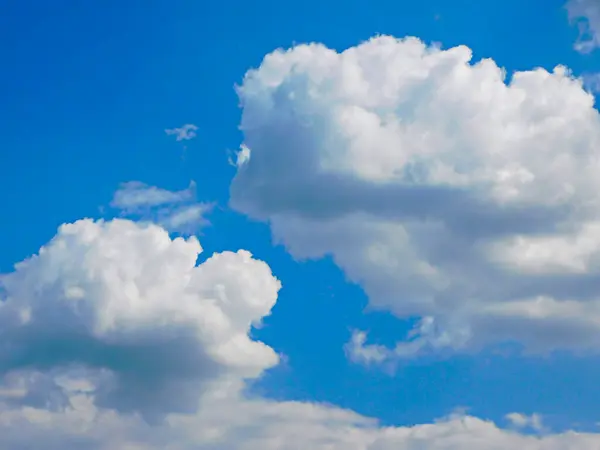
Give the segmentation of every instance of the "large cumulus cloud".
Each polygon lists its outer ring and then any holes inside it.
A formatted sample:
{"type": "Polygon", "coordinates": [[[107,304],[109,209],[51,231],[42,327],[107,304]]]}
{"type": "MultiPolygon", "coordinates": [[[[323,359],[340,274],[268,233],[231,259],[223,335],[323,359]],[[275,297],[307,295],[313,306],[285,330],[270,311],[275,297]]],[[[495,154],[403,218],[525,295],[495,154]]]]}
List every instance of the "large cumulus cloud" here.
{"type": "Polygon", "coordinates": [[[268,54],[259,68],[248,71],[239,90],[243,111],[241,124],[248,156],[240,166],[231,187],[231,204],[242,212],[271,223],[274,237],[300,259],[330,255],[351,279],[363,285],[373,307],[389,309],[401,317],[422,317],[414,331],[394,349],[367,348],[365,337],[357,334],[350,348],[379,360],[429,351],[475,349],[490,344],[517,342],[528,351],[543,352],[556,349],[593,350],[600,348],[600,177],[600,119],[592,97],[564,66],[549,72],[541,68],[509,75],[491,59],[473,62],[471,50],[464,45],[446,50],[428,46],[416,38],[397,39],[383,35],[339,53],[320,44],[302,45],[268,54]]]}
{"type": "Polygon", "coordinates": [[[248,337],[250,327],[268,314],[275,303],[280,284],[265,263],[256,260],[246,251],[218,253],[196,266],[197,259],[202,250],[197,238],[171,239],[167,231],[157,225],[136,223],[126,220],[102,221],[83,220],[61,226],[55,238],[31,258],[16,265],[15,271],[0,278],[3,293],[0,305],[0,375],[4,375],[8,387],[24,389],[33,404],[49,405],[51,392],[55,407],[61,408],[61,388],[56,379],[83,379],[92,384],[96,404],[124,412],[139,412],[148,419],[158,418],[169,412],[192,412],[196,410],[200,394],[214,382],[258,376],[265,369],[277,363],[278,358],[273,349],[248,337]]]}

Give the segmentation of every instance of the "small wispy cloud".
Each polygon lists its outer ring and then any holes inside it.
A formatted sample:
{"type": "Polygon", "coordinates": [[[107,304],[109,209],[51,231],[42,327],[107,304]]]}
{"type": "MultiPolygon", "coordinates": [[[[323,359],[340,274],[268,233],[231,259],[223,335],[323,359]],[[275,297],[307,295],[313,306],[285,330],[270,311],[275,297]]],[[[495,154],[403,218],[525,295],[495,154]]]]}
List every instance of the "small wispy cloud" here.
{"type": "Polygon", "coordinates": [[[199,228],[208,225],[209,221],[204,216],[213,208],[213,204],[207,203],[194,203],[196,204],[185,205],[173,210],[167,210],[165,214],[161,217],[159,217],[158,222],[166,229],[180,232],[190,234],[199,228]]]}
{"type": "Polygon", "coordinates": [[[589,91],[593,93],[600,93],[600,73],[588,73],[582,75],[583,84],[585,88],[589,91]]]}
{"type": "Polygon", "coordinates": [[[465,346],[469,338],[469,332],[465,329],[458,329],[453,333],[445,332],[438,325],[435,318],[428,316],[421,318],[407,334],[406,339],[399,341],[392,347],[367,343],[367,333],[359,330],[353,330],[350,341],[344,346],[347,357],[353,362],[367,366],[372,365],[381,365],[384,369],[393,371],[398,362],[409,359],[423,356],[433,352],[439,353],[450,350],[455,351],[465,346]]]}
{"type": "Polygon", "coordinates": [[[214,204],[198,202],[196,198],[196,184],[192,181],[186,189],[175,191],[160,188],[136,181],[131,181],[120,185],[119,189],[114,194],[110,206],[115,209],[120,210],[121,214],[127,216],[136,216],[140,219],[155,222],[170,231],[191,234],[210,223],[204,216],[213,208],[214,204]]]}
{"type": "Polygon", "coordinates": [[[524,428],[529,428],[535,431],[540,432],[544,431],[545,429],[542,419],[540,415],[535,413],[531,415],[522,414],[522,413],[513,412],[506,415],[505,417],[510,423],[513,427],[521,429],[524,428]]]}
{"type": "Polygon", "coordinates": [[[172,135],[176,137],[176,141],[181,141],[194,139],[197,135],[198,126],[191,124],[186,124],[180,127],[169,129],[165,129],[165,133],[168,135],[172,135]]]}
{"type": "Polygon", "coordinates": [[[600,46],[600,1],[596,0],[569,0],[566,5],[570,21],[576,23],[579,28],[579,36],[574,46],[575,50],[581,53],[589,53],[600,46]]]}
{"type": "Polygon", "coordinates": [[[142,183],[137,181],[132,181],[121,184],[118,190],[116,191],[110,204],[111,207],[130,213],[135,212],[136,210],[168,204],[173,204],[185,202],[195,198],[195,182],[191,182],[188,188],[178,191],[171,191],[142,183]]]}
{"type": "Polygon", "coordinates": [[[251,151],[245,144],[241,144],[240,148],[237,152],[233,152],[235,156],[235,160],[230,154],[228,158],[228,162],[231,166],[239,168],[243,165],[249,161],[251,155],[251,151]]]}

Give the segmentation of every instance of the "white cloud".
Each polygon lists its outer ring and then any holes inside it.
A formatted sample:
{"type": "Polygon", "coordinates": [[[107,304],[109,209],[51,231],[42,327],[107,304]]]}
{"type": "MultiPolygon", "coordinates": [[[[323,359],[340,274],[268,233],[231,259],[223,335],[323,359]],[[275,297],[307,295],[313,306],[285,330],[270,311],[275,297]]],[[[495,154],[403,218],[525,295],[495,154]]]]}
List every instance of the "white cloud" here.
{"type": "Polygon", "coordinates": [[[110,207],[118,208],[128,213],[133,213],[137,212],[141,209],[169,204],[183,203],[195,199],[195,183],[191,182],[188,188],[180,191],[171,191],[148,185],[144,183],[136,181],[122,183],[120,187],[115,193],[110,207]]]}
{"type": "Polygon", "coordinates": [[[367,338],[367,333],[362,331],[354,331],[352,334],[351,340],[346,344],[345,349],[348,356],[352,361],[366,365],[369,365],[374,363],[379,364],[390,358],[390,350],[384,346],[372,344],[370,345],[365,345],[367,338]]]}
{"type": "Polygon", "coordinates": [[[212,205],[202,204],[191,204],[193,205],[188,205],[174,211],[163,219],[160,223],[166,228],[172,230],[179,230],[186,229],[186,227],[190,227],[195,228],[200,225],[204,225],[208,223],[204,216],[210,209],[212,205]]]}
{"type": "Polygon", "coordinates": [[[96,409],[85,396],[72,397],[73,406],[63,413],[33,408],[12,409],[0,411],[0,444],[7,448],[44,448],[50,450],[69,448],[108,450],[113,449],[157,450],[167,448],[174,450],[206,449],[211,450],[303,450],[308,448],[318,450],[462,450],[471,448],[481,450],[503,450],[517,448],[525,450],[596,450],[600,442],[599,434],[570,432],[533,436],[502,429],[493,423],[472,416],[454,415],[432,423],[406,427],[380,427],[375,421],[335,407],[299,402],[278,402],[225,397],[206,399],[196,415],[171,414],[164,423],[151,426],[134,417],[96,409]]]}
{"type": "Polygon", "coordinates": [[[5,297],[0,305],[0,335],[3,345],[0,351],[0,374],[32,378],[34,385],[55,386],[54,378],[59,375],[69,376],[75,370],[89,369],[83,375],[94,383],[96,404],[124,411],[136,411],[152,419],[167,412],[195,410],[199,395],[210,383],[229,378],[257,377],[263,370],[276,364],[279,359],[272,349],[248,336],[251,324],[258,324],[274,305],[280,285],[266,264],[256,260],[246,251],[217,253],[197,267],[195,262],[202,249],[196,238],[171,240],[166,230],[154,225],[141,225],[125,220],[108,222],[81,221],[61,227],[56,237],[35,256],[18,264],[14,272],[3,276],[1,281],[5,297]]]}
{"type": "Polygon", "coordinates": [[[530,428],[534,430],[540,432],[545,430],[541,416],[539,414],[535,414],[530,415],[514,412],[506,415],[506,419],[514,426],[518,428],[530,428]]]}
{"type": "Polygon", "coordinates": [[[237,153],[236,166],[240,167],[248,161],[249,161],[251,155],[250,150],[248,147],[242,144],[240,149],[237,153]]]}
{"type": "Polygon", "coordinates": [[[168,135],[173,135],[176,137],[176,141],[190,140],[195,138],[197,135],[196,131],[199,130],[197,126],[193,124],[186,124],[180,127],[171,129],[165,129],[165,133],[168,135]]]}
{"type": "Polygon", "coordinates": [[[235,155],[235,162],[231,155],[228,158],[228,162],[230,166],[236,167],[240,167],[246,163],[250,158],[251,154],[249,148],[243,144],[242,144],[237,152],[233,152],[235,155]]]}
{"type": "Polygon", "coordinates": [[[406,340],[397,342],[394,348],[388,348],[382,345],[367,344],[367,333],[355,330],[345,348],[347,356],[354,362],[366,365],[379,364],[386,364],[389,370],[395,371],[395,365],[398,361],[424,354],[452,350],[458,350],[464,347],[470,337],[469,333],[459,328],[443,330],[438,329],[435,319],[429,315],[422,318],[408,334],[406,340]]]}
{"type": "Polygon", "coordinates": [[[115,193],[110,205],[112,207],[121,210],[122,214],[153,221],[157,223],[171,231],[176,231],[188,234],[192,234],[199,228],[209,223],[205,217],[214,205],[206,203],[198,203],[196,199],[196,184],[192,180],[188,188],[178,191],[171,191],[135,181],[131,182],[123,183],[115,193]]]}
{"type": "Polygon", "coordinates": [[[362,284],[373,307],[388,309],[400,317],[424,317],[429,325],[423,329],[421,324],[395,348],[369,347],[365,340],[351,348],[395,359],[432,351],[472,351],[495,343],[518,342],[528,351],[543,352],[559,349],[596,351],[600,348],[600,238],[596,235],[600,216],[600,117],[594,106],[594,98],[564,66],[549,72],[542,69],[514,73],[507,84],[504,71],[488,58],[471,64],[471,50],[464,45],[446,50],[427,46],[416,38],[397,39],[383,35],[340,53],[315,43],[269,54],[258,69],[249,71],[238,90],[243,110],[241,128],[252,157],[239,169],[231,187],[231,205],[240,211],[270,223],[276,241],[281,242],[298,258],[316,258],[330,254],[351,280],[362,284]]]}
{"type": "Polygon", "coordinates": [[[575,45],[576,50],[583,53],[588,53],[600,46],[600,3],[596,0],[568,0],[566,6],[570,20],[578,24],[580,33],[577,41],[575,45]]]}
{"type": "MultiPolygon", "coordinates": [[[[253,259],[247,251],[217,253],[200,265],[195,264],[202,247],[196,239],[170,238],[167,231],[157,226],[118,219],[110,222],[83,220],[62,226],[53,240],[39,250],[37,255],[16,265],[14,271],[0,278],[4,298],[0,299],[0,374],[0,448],[14,449],[151,450],[259,450],[300,449],[354,450],[423,449],[456,450],[465,448],[542,450],[595,449],[600,445],[600,435],[570,432],[536,437],[502,429],[487,420],[456,414],[433,423],[404,427],[383,427],[375,420],[337,407],[303,402],[276,401],[246,396],[245,379],[256,377],[279,361],[273,350],[248,336],[250,324],[258,324],[274,305],[280,285],[265,263],[253,259]]],[[[512,413],[512,422],[536,427],[536,420],[512,413]]]]}

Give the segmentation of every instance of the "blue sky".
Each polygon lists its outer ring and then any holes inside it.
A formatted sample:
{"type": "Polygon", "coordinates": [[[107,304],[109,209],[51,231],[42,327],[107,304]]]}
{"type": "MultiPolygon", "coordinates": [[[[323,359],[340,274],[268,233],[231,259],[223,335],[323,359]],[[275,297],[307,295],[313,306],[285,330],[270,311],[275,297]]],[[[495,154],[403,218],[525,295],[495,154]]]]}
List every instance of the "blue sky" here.
{"type": "MultiPolygon", "coordinates": [[[[0,190],[5,205],[1,223],[0,273],[17,273],[7,281],[0,279],[0,297],[7,312],[10,304],[40,308],[38,314],[50,314],[43,304],[60,305],[53,283],[75,283],[82,276],[91,286],[82,296],[101,318],[108,287],[92,296],[97,280],[90,273],[101,269],[86,257],[58,257],[14,272],[14,265],[36,253],[56,235],[59,225],[85,219],[127,217],[135,227],[153,221],[170,231],[172,237],[197,235],[204,250],[200,264],[215,252],[249,250],[256,260],[264,261],[282,285],[270,315],[249,316],[247,326],[265,316],[245,339],[260,340],[282,357],[278,364],[265,362],[258,375],[201,341],[222,370],[244,379],[240,401],[265,401],[277,409],[291,400],[303,405],[314,402],[378,419],[381,424],[400,428],[435,422],[460,410],[459,416],[493,421],[501,433],[506,428],[546,436],[533,448],[556,448],[561,431],[573,429],[600,440],[595,433],[600,419],[598,340],[587,322],[579,328],[592,331],[572,331],[571,322],[541,324],[539,329],[502,316],[482,319],[487,309],[459,316],[448,312],[444,298],[467,305],[471,295],[510,295],[515,291],[547,296],[579,284],[555,285],[551,278],[571,275],[569,261],[559,264],[562,272],[543,272],[563,254],[549,252],[551,260],[517,261],[510,242],[498,237],[498,257],[550,278],[506,277],[507,291],[480,288],[496,273],[469,269],[473,260],[455,252],[454,241],[443,245],[421,230],[410,229],[409,240],[437,242],[416,248],[462,283],[430,293],[435,282],[414,281],[422,275],[403,265],[412,255],[394,246],[400,229],[374,238],[382,227],[415,226],[358,204],[356,193],[366,192],[356,179],[379,186],[386,166],[396,164],[381,153],[385,163],[363,173],[378,158],[378,134],[367,145],[342,133],[329,122],[331,112],[355,101],[352,93],[330,94],[322,85],[315,82],[317,97],[312,96],[302,80],[313,79],[317,56],[288,69],[278,91],[266,81],[278,68],[268,68],[263,58],[277,49],[315,42],[339,52],[382,34],[402,38],[412,35],[427,44],[440,43],[442,50],[464,45],[473,50],[473,62],[489,57],[509,75],[539,67],[551,72],[558,65],[568,66],[574,78],[600,73],[600,51],[576,49],[579,33],[577,25],[568,19],[568,5],[591,36],[600,31],[600,12],[594,2],[571,0],[502,1],[304,1],[300,5],[277,2],[104,2],[100,8],[74,1],[6,2],[0,7],[0,190]],[[433,338],[423,332],[424,351],[411,351],[408,358],[380,347],[363,347],[381,353],[381,364],[354,357],[348,344],[355,329],[369,332],[367,343],[393,349],[425,315],[442,325],[433,338]],[[314,180],[310,163],[297,156],[323,150],[322,164],[334,164],[352,172],[352,182],[314,180]],[[143,196],[154,186],[173,195],[168,201],[141,200],[132,207],[116,203],[115,191],[131,194],[131,186],[122,183],[138,181],[143,196]],[[208,224],[194,224],[183,231],[168,227],[175,212],[200,204],[208,224]],[[396,269],[388,269],[367,260],[373,245],[399,252],[391,255],[396,269]],[[288,114],[291,111],[322,124],[301,133],[288,114]],[[440,344],[445,335],[461,331],[464,324],[473,334],[467,342],[440,344]],[[518,412],[522,417],[542,417],[544,426],[523,427],[505,415],[518,412]],[[180,140],[164,130],[196,124],[196,137],[180,140]],[[227,160],[234,160],[242,142],[250,147],[250,161],[237,167],[227,160]],[[306,101],[282,100],[265,107],[266,97],[292,92],[306,101]],[[347,207],[377,218],[376,222],[338,210],[343,201],[356,202],[347,207]],[[505,343],[523,345],[518,352],[500,350],[505,343]],[[250,69],[262,68],[250,82],[243,78],[250,69]],[[336,157],[342,148],[356,148],[356,154],[336,157]],[[423,306],[429,294],[437,296],[430,310],[423,306]],[[89,270],[74,274],[71,267],[90,264],[89,270]],[[345,188],[351,200],[341,200],[345,188]]],[[[548,249],[558,241],[542,239],[555,232],[568,246],[576,246],[556,230],[593,222],[592,213],[579,217],[578,195],[594,199],[593,177],[572,175],[592,162],[600,122],[585,104],[583,88],[544,85],[539,77],[521,87],[527,100],[533,95],[535,111],[515,109],[489,141],[483,137],[449,155],[460,161],[460,152],[474,152],[505,139],[511,126],[543,130],[531,140],[506,137],[508,156],[542,180],[531,191],[523,190],[523,210],[552,209],[538,192],[549,192],[562,182],[574,189],[573,198],[560,211],[567,216],[550,231],[541,226],[531,236],[548,249]],[[575,160],[559,177],[520,154],[547,151],[548,166],[568,164],[555,155],[586,153],[590,159],[575,160]],[[544,135],[544,113],[558,121],[544,135]],[[558,128],[559,138],[543,140],[558,128]]],[[[27,399],[51,396],[56,376],[71,376],[71,367],[107,369],[130,381],[111,358],[93,360],[57,352],[55,364],[36,361],[41,340],[74,339],[54,319],[39,319],[39,337],[18,341],[18,349],[31,347],[29,363],[11,366],[12,357],[0,353],[1,394],[22,377],[50,379],[26,394],[22,403],[1,399],[0,427],[7,427],[2,415],[22,413],[24,405],[42,409],[50,403],[27,403],[27,399]]],[[[460,99],[468,97],[478,78],[456,88],[456,111],[436,95],[449,85],[431,75],[431,105],[416,94],[412,101],[428,113],[414,122],[450,141],[438,125],[448,123],[463,131],[468,118],[503,109],[497,100],[462,115],[460,99]]],[[[121,442],[76,434],[59,414],[68,414],[73,402],[57,412],[51,409],[61,431],[52,437],[52,446],[78,442],[81,448],[125,448],[126,443],[138,442],[141,449],[172,441],[166,425],[154,425],[156,433],[140,439],[137,421],[116,437],[121,442]]],[[[177,430],[177,448],[287,448],[261,422],[250,439],[236,422],[222,444],[196,442],[177,430]]],[[[11,448],[33,448],[36,424],[12,428],[5,444],[11,448]]],[[[113,405],[109,397],[94,405],[97,415],[112,408],[122,414],[150,418],[132,396],[132,410],[113,405]]],[[[595,238],[582,238],[586,280],[593,291],[595,238]]],[[[396,441],[354,441],[335,448],[385,449],[396,441]]],[[[478,220],[470,211],[453,210],[450,218],[429,212],[450,228],[453,217],[467,217],[461,229],[478,220]]],[[[409,63],[392,68],[380,60],[372,62],[375,73],[408,73],[409,63]]],[[[449,236],[473,244],[475,234],[487,235],[475,225],[470,233],[451,232],[449,236]]],[[[578,291],[575,304],[565,303],[567,316],[583,304],[596,304],[578,291]]],[[[157,322],[147,322],[142,312],[125,329],[143,324],[161,336],[157,322]]],[[[181,413],[177,402],[152,405],[152,412],[181,413]]],[[[91,330],[91,338],[115,344],[87,321],[74,322],[91,330]]],[[[320,427],[313,440],[297,448],[326,448],[320,427]]],[[[434,441],[422,448],[455,448],[450,441],[434,441]]],[[[159,355],[148,370],[174,362],[159,355]]],[[[7,342],[24,333],[8,328],[3,338],[7,342]]],[[[466,162],[495,170],[496,159],[485,166],[481,158],[466,162]]],[[[106,229],[106,239],[119,239],[120,228],[106,229]]],[[[304,429],[308,435],[321,419],[311,419],[304,429]]],[[[165,291],[163,302],[177,302],[176,294],[165,291]]],[[[0,325],[14,318],[0,309],[0,325]]],[[[499,434],[497,448],[512,448],[499,434]]],[[[164,274],[180,266],[164,261],[164,274]]],[[[218,283],[242,283],[244,275],[218,283]]],[[[100,254],[112,245],[98,241],[100,254]]],[[[447,161],[445,153],[426,161],[447,161]]],[[[395,448],[417,444],[397,440],[395,448]]],[[[66,244],[73,254],[90,255],[66,244]]],[[[489,193],[487,206],[498,199],[489,193]]],[[[407,134],[406,146],[417,139],[407,134]]],[[[201,408],[197,419],[205,427],[201,408]]]]}

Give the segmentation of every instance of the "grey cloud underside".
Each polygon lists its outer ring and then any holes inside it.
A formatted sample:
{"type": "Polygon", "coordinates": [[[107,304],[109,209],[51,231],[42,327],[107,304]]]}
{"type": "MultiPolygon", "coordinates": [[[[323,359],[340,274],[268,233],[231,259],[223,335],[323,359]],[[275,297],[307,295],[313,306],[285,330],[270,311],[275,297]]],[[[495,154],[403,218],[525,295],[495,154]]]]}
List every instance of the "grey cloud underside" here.
{"type": "MultiPolygon", "coordinates": [[[[319,169],[311,169],[308,176],[294,177],[294,173],[303,174],[297,161],[288,161],[289,167],[295,168],[290,175],[281,167],[273,167],[268,184],[261,184],[254,181],[263,175],[254,167],[261,164],[257,155],[248,166],[241,169],[231,187],[231,206],[255,218],[265,219],[278,214],[287,214],[311,220],[323,220],[363,213],[385,220],[444,221],[445,226],[454,234],[473,240],[515,234],[535,234],[556,231],[559,226],[556,222],[569,215],[570,206],[566,205],[559,208],[533,205],[523,206],[508,206],[499,208],[477,194],[466,189],[437,186],[414,186],[391,183],[372,184],[349,176],[322,174],[310,176],[319,169]],[[302,184],[302,190],[296,188],[298,184],[302,184]]],[[[276,141],[265,147],[277,149],[282,144],[287,151],[294,151],[293,146],[276,141]]],[[[288,136],[296,136],[297,131],[291,131],[288,136]]]]}
{"type": "Polygon", "coordinates": [[[166,340],[160,336],[160,331],[142,344],[107,343],[93,339],[85,334],[37,333],[34,323],[9,337],[4,336],[9,345],[4,346],[0,359],[0,376],[16,371],[32,371],[36,373],[69,371],[81,367],[94,370],[111,371],[107,381],[94,391],[97,406],[113,408],[124,413],[141,412],[145,419],[154,422],[164,416],[165,411],[191,413],[197,409],[197,399],[204,387],[202,382],[215,379],[226,370],[206,354],[190,331],[190,337],[180,336],[166,340]]]}
{"type": "MultiPolygon", "coordinates": [[[[485,263],[477,245],[487,240],[516,234],[533,235],[556,232],[563,228],[562,219],[570,216],[570,204],[559,207],[531,206],[510,206],[499,208],[467,190],[442,187],[383,185],[374,185],[348,176],[320,175],[295,181],[292,174],[277,180],[277,173],[288,173],[280,168],[274,168],[268,184],[261,185],[252,181],[260,177],[253,169],[262,163],[257,155],[250,164],[239,171],[231,191],[231,206],[257,219],[277,221],[282,216],[312,224],[346,219],[350,222],[355,221],[353,232],[347,232],[341,223],[335,231],[339,238],[329,237],[340,243],[361,241],[360,220],[401,221],[422,250],[426,259],[448,267],[450,272],[455,265],[459,271],[468,271],[471,277],[479,279],[485,292],[472,291],[470,295],[490,295],[499,300],[507,300],[535,295],[552,295],[588,299],[596,297],[600,289],[600,276],[596,274],[518,274],[499,266],[485,263]]],[[[449,308],[455,308],[454,300],[460,302],[459,293],[448,290],[435,294],[449,308]]],[[[299,166],[294,160],[289,165],[295,168],[299,166]]],[[[296,248],[284,239],[291,249],[296,248]]],[[[273,145],[282,145],[279,140],[273,145]]],[[[286,150],[292,150],[286,143],[286,150]]],[[[287,136],[297,136],[292,132],[287,136]]]]}
{"type": "MultiPolygon", "coordinates": [[[[467,189],[439,186],[415,186],[390,183],[373,184],[351,176],[323,174],[312,164],[306,161],[298,161],[298,155],[306,154],[310,147],[302,141],[308,132],[278,123],[271,128],[261,131],[274,139],[270,142],[259,141],[248,145],[261,150],[254,153],[251,162],[240,169],[231,188],[231,206],[257,219],[275,222],[273,229],[278,230],[277,222],[281,218],[292,218],[290,222],[298,221],[313,225],[345,219],[349,222],[355,221],[352,232],[347,232],[342,224],[335,229],[341,246],[344,242],[361,241],[360,221],[367,220],[390,222],[398,221],[411,230],[410,234],[418,244],[426,259],[449,267],[460,266],[459,271],[468,271],[472,278],[478,278],[485,292],[472,291],[471,295],[489,295],[500,300],[507,300],[535,295],[552,295],[588,299],[596,297],[600,289],[600,274],[519,274],[497,265],[486,264],[478,248],[480,242],[513,235],[537,235],[556,232],[571,227],[561,222],[572,215],[576,206],[510,205],[499,207],[477,193],[467,189]],[[292,159],[277,166],[272,156],[278,153],[292,154],[292,159]],[[260,167],[269,165],[268,175],[260,167]],[[268,177],[268,182],[257,181],[268,177]]],[[[459,293],[446,290],[435,295],[449,308],[455,308],[454,300],[460,303],[459,293]]],[[[294,245],[283,238],[283,242],[295,249],[294,245]]]]}

